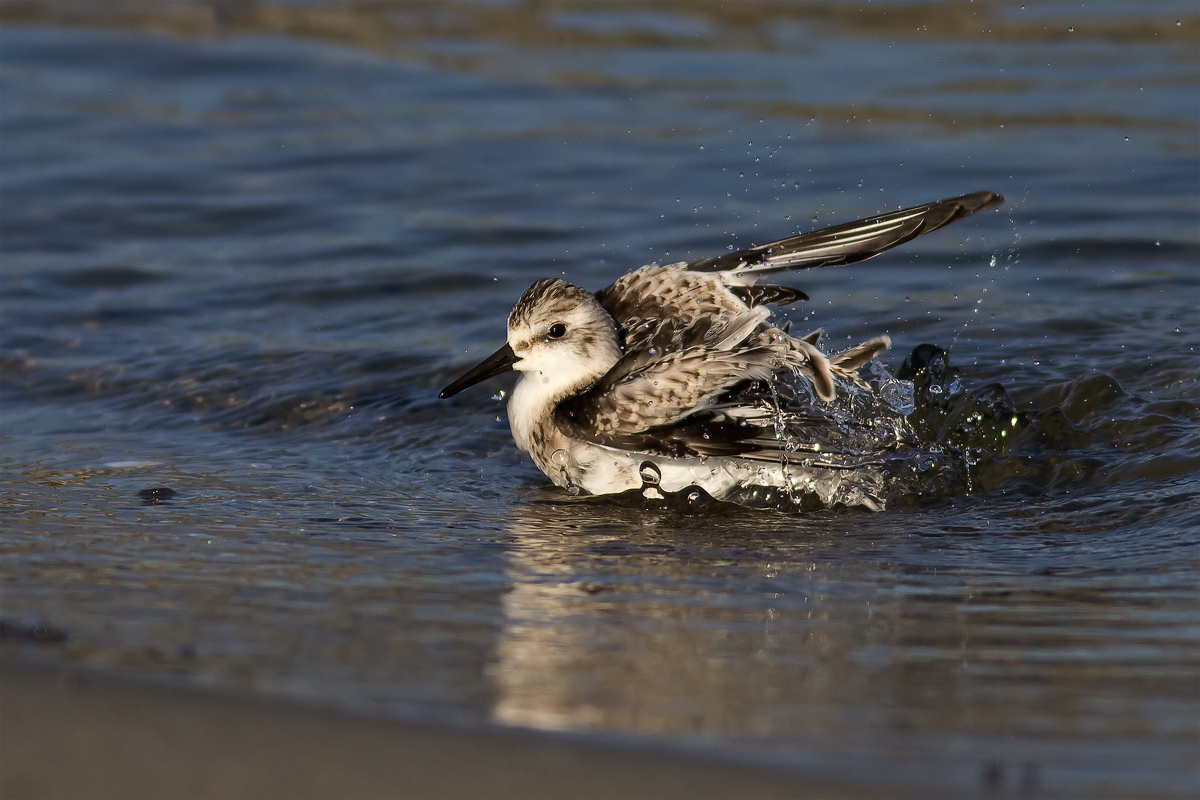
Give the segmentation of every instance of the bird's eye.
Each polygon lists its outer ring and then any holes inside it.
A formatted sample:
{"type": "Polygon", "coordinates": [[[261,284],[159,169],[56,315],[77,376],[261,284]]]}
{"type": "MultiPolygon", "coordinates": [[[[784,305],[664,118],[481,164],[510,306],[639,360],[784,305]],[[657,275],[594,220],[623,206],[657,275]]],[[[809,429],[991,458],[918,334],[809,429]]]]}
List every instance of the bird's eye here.
{"type": "Polygon", "coordinates": [[[556,339],[561,338],[566,334],[566,326],[562,323],[555,323],[549,328],[548,333],[549,336],[556,339]]]}

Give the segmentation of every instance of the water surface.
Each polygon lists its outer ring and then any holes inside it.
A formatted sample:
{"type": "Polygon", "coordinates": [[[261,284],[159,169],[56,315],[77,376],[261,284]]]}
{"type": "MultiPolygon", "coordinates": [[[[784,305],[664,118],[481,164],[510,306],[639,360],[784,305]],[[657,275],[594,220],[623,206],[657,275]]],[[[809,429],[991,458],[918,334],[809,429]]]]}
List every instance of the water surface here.
{"type": "Polygon", "coordinates": [[[1195,45],[1200,19],[1188,2],[928,3],[26,3],[0,5],[0,278],[4,645],[39,658],[315,701],[376,714],[627,736],[828,773],[851,783],[956,793],[1193,795],[1199,791],[1197,531],[1200,527],[1199,97],[1195,45]],[[534,279],[561,275],[594,290],[641,263],[698,258],[820,226],[979,189],[1003,192],[1010,202],[868,263],[796,276],[813,301],[788,312],[798,327],[825,327],[833,347],[887,332],[891,367],[923,341],[946,347],[967,388],[1002,382],[1029,424],[980,461],[969,492],[915,499],[886,511],[756,512],[728,505],[571,498],[553,488],[511,442],[496,384],[438,402],[435,391],[498,345],[509,306],[534,279]]]}

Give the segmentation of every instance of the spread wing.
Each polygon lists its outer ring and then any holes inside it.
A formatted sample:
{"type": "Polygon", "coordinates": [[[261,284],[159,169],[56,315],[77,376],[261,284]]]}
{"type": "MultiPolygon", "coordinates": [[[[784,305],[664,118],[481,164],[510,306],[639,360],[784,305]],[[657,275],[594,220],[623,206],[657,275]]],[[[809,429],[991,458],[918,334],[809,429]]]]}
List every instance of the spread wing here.
{"type": "Polygon", "coordinates": [[[982,191],[799,235],[752,248],[686,264],[662,266],[652,265],[631,271],[595,295],[627,337],[626,347],[637,349],[656,333],[666,319],[673,325],[686,328],[707,317],[736,314],[767,303],[782,305],[808,298],[802,291],[781,286],[753,285],[761,275],[791,269],[804,269],[845,264],[864,260],[956,220],[1001,203],[1005,199],[997,193],[982,191]]]}
{"type": "Polygon", "coordinates": [[[992,192],[984,191],[906,209],[799,235],[747,249],[693,262],[687,266],[688,271],[724,273],[725,279],[752,283],[756,276],[789,269],[805,269],[846,264],[864,260],[952,222],[1003,202],[1003,196],[992,192]]]}

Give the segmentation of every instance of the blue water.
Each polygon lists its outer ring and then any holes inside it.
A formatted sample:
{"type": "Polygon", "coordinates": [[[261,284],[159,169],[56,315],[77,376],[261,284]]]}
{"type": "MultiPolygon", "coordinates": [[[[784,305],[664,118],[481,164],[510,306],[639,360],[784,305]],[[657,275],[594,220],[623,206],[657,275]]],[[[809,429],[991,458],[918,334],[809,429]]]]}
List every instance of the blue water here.
{"type": "Polygon", "coordinates": [[[863,786],[952,793],[1196,795],[1200,746],[1200,386],[1200,95],[1195,46],[1200,20],[1191,2],[979,3],[562,3],[7,3],[0,5],[0,442],[4,648],[30,658],[290,697],[376,714],[628,737],[802,768],[863,786]],[[967,388],[1000,381],[1030,422],[1014,442],[994,445],[972,476],[971,492],[921,498],[882,513],[830,510],[805,514],[564,496],[512,444],[496,384],[439,402],[436,390],[502,342],[507,309],[533,280],[557,275],[594,290],[639,264],[698,258],[899,207],[984,189],[1005,193],[1008,203],[867,263],[794,276],[813,301],[787,310],[799,328],[825,327],[831,347],[889,333],[891,367],[923,341],[946,347],[967,388]],[[36,638],[38,623],[63,635],[36,638]]]}

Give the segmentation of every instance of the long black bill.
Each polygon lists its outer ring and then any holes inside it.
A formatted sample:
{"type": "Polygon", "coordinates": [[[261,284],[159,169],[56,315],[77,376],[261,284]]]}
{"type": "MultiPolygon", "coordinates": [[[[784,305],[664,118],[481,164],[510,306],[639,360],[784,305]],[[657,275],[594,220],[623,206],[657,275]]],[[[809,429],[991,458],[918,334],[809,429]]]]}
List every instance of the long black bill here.
{"type": "Polygon", "coordinates": [[[511,370],[513,366],[519,359],[507,343],[493,354],[447,386],[438,394],[439,398],[444,399],[451,397],[469,387],[487,379],[511,370]]]}

